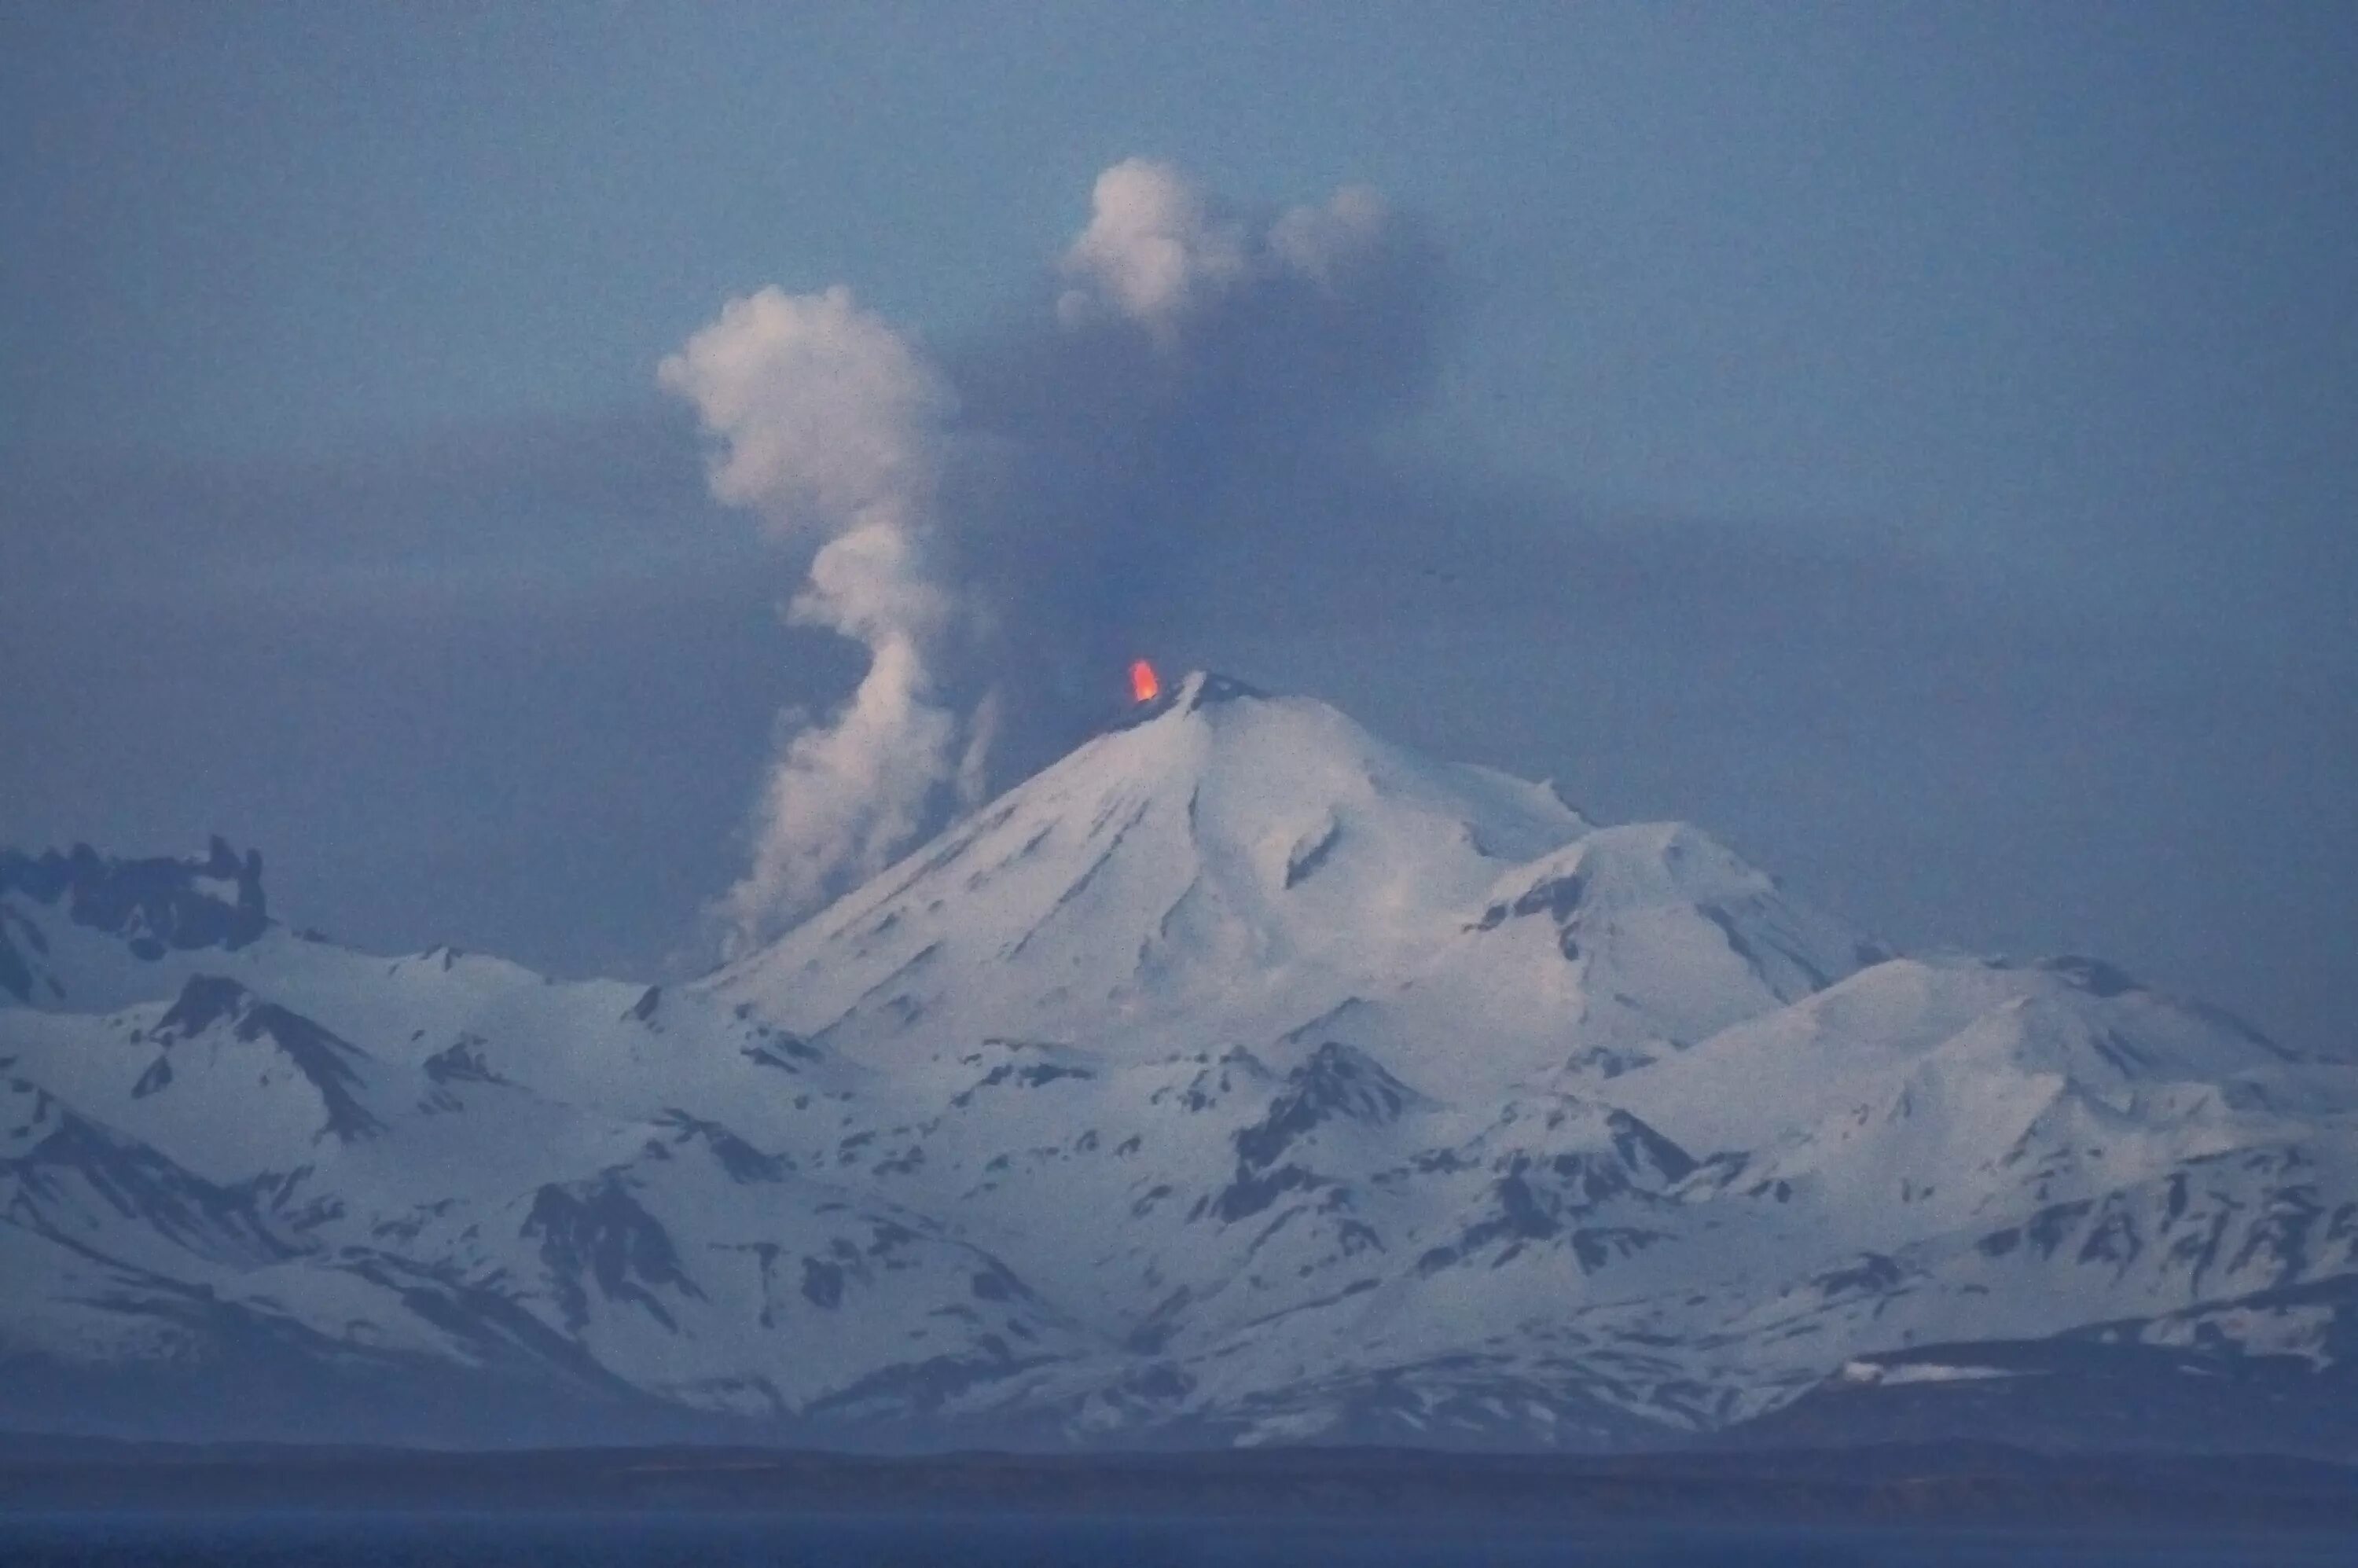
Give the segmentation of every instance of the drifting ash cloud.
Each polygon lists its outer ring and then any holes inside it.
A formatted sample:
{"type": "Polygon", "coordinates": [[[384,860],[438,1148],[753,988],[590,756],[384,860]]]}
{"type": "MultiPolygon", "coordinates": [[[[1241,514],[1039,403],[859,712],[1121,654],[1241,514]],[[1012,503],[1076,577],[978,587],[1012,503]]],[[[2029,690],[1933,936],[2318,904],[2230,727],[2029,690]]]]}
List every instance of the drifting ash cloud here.
{"type": "Polygon", "coordinates": [[[751,869],[719,903],[733,952],[773,937],[1060,740],[1139,646],[1170,626],[1187,578],[1173,563],[1248,531],[1274,533],[1267,500],[1364,466],[1365,443],[1427,386],[1443,294],[1433,249],[1372,190],[1347,186],[1324,202],[1256,218],[1214,198],[1167,164],[1130,159],[1098,178],[1087,223],[1062,254],[1055,308],[948,359],[858,304],[847,287],[795,297],[773,287],[734,301],[659,367],[660,384],[694,406],[712,443],[708,481],[717,500],[752,511],[805,574],[784,613],[862,644],[870,663],[854,693],[825,716],[789,713],[754,815],[751,869]],[[1249,485],[1264,503],[1230,504],[1249,485]]]}

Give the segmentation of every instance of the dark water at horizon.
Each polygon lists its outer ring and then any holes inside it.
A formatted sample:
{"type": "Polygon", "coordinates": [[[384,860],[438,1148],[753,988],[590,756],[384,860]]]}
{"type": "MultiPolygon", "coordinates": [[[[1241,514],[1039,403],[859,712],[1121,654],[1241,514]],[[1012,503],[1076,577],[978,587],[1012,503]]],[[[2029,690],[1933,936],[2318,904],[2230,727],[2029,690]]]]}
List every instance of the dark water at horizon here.
{"type": "Polygon", "coordinates": [[[1565,1530],[1509,1529],[1471,1533],[1434,1526],[1374,1527],[1348,1522],[971,1518],[814,1519],[769,1516],[564,1516],[277,1513],[264,1515],[23,1516],[0,1519],[0,1563],[8,1568],[2313,1568],[2358,1563],[2358,1525],[2350,1533],[2283,1535],[2027,1531],[1694,1529],[1623,1526],[1565,1530]]]}

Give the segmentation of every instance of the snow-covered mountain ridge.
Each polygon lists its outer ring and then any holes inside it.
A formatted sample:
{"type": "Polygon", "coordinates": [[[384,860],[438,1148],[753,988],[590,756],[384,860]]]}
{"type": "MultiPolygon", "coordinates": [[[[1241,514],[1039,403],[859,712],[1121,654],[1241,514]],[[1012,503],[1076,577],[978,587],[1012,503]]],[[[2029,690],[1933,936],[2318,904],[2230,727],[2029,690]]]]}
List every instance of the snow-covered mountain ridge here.
{"type": "Polygon", "coordinates": [[[257,859],[217,843],[201,861],[0,857],[0,1420],[148,1431],[458,1437],[761,1429],[828,1442],[1391,1442],[1597,1446],[1671,1441],[1780,1412],[2053,1376],[2086,1346],[2147,1346],[2201,1372],[2298,1367],[2320,1387],[2344,1376],[2357,1327],[2358,1068],[2298,1057],[2223,1014],[2149,990],[2103,964],[1898,957],[1802,903],[1694,827],[1591,824],[1545,786],[1414,756],[1317,703],[1195,675],[763,950],[687,987],[562,982],[450,949],[386,959],[289,932],[268,916],[257,859]]]}

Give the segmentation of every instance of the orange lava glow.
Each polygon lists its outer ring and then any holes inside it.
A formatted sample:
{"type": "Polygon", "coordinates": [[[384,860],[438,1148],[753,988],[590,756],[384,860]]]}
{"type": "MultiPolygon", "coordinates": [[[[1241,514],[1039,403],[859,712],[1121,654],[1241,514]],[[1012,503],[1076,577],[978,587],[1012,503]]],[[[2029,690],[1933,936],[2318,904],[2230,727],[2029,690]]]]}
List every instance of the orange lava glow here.
{"type": "Polygon", "coordinates": [[[1130,677],[1134,701],[1141,704],[1153,701],[1162,690],[1159,678],[1152,664],[1144,659],[1138,659],[1130,666],[1130,677]]]}

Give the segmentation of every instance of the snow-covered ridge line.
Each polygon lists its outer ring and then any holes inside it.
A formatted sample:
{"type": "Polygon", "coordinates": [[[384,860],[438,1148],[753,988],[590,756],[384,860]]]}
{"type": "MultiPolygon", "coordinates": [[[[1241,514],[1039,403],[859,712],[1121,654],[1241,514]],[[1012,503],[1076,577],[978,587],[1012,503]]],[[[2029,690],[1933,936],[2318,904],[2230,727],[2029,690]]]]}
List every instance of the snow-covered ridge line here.
{"type": "Polygon", "coordinates": [[[1193,675],[773,945],[688,986],[555,981],[503,960],[448,950],[389,958],[294,935],[265,913],[255,855],[113,862],[92,850],[0,860],[0,1421],[210,1436],[326,1431],[342,1438],[759,1433],[811,1442],[1112,1443],[1339,1441],[1591,1447],[1982,1390],[1980,1409],[2028,1409],[2088,1367],[2113,1379],[2294,1376],[2338,1389],[2358,1326],[2358,1069],[2286,1053],[2244,1025],[2083,958],[2025,964],[1891,955],[1687,824],[1593,825],[1544,786],[1415,756],[1316,702],[1193,675]]]}

